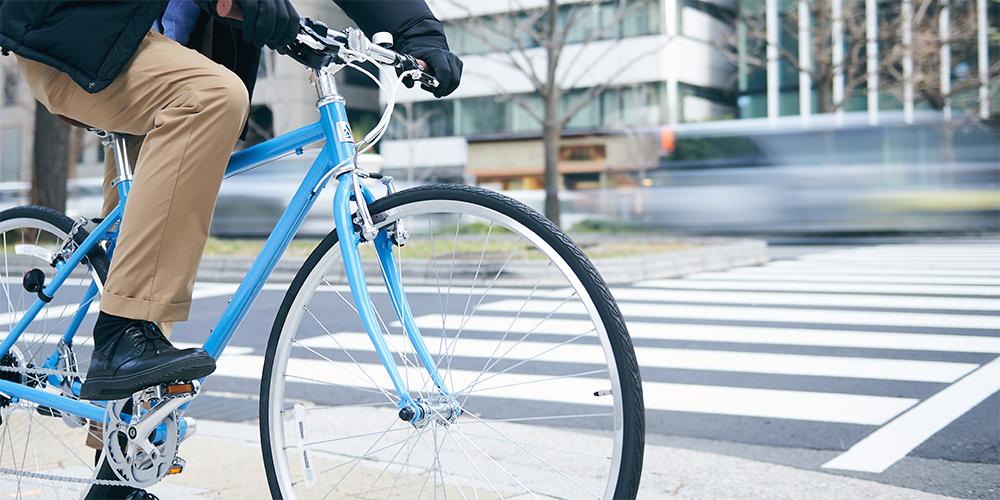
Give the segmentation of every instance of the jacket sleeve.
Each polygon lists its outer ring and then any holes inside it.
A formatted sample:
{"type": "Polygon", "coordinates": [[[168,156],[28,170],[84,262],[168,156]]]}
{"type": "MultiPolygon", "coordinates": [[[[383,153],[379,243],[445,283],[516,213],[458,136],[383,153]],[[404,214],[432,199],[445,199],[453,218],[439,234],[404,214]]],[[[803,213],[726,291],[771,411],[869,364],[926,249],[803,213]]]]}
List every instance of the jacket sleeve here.
{"type": "Polygon", "coordinates": [[[449,49],[441,22],[434,17],[424,0],[333,0],[356,23],[365,34],[369,36],[380,31],[386,31],[392,34],[395,40],[395,50],[406,53],[412,43],[424,48],[449,49]]]}

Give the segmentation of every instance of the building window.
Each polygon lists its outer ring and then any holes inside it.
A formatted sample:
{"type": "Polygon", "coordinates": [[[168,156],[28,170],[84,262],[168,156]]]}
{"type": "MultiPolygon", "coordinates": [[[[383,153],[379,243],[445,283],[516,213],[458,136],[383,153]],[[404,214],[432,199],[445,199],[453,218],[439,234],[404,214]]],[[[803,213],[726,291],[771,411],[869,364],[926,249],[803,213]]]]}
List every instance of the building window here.
{"type": "Polygon", "coordinates": [[[508,131],[508,102],[499,97],[488,96],[473,98],[463,99],[456,102],[456,128],[455,133],[459,135],[476,135],[502,133],[508,131]]]}
{"type": "MultiPolygon", "coordinates": [[[[561,28],[569,26],[567,43],[578,43],[660,33],[661,28],[659,2],[642,0],[613,0],[599,3],[561,5],[558,10],[558,21],[561,28]]],[[[538,46],[538,41],[531,33],[542,39],[547,37],[548,13],[537,10],[528,10],[451,20],[444,25],[451,50],[459,54],[479,54],[512,50],[519,48],[530,48],[538,46]]]]}
{"type": "Polygon", "coordinates": [[[394,112],[394,119],[390,122],[389,137],[399,140],[450,136],[454,134],[454,100],[436,100],[420,102],[398,104],[394,112]]]}
{"type": "Polygon", "coordinates": [[[3,98],[3,106],[15,106],[18,102],[18,90],[20,75],[15,71],[8,71],[4,73],[3,98]]]}
{"type": "Polygon", "coordinates": [[[21,161],[21,133],[20,129],[11,127],[0,130],[0,182],[11,182],[19,180],[19,173],[21,161]]]}

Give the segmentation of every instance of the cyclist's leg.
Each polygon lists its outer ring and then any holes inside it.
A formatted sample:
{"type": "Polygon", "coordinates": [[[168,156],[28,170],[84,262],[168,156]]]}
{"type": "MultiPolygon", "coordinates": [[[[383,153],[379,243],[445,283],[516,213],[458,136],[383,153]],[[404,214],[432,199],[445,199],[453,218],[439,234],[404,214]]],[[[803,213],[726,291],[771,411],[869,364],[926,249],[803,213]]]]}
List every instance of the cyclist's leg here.
{"type": "MultiPolygon", "coordinates": [[[[235,75],[199,54],[151,31],[122,73],[107,90],[91,95],[60,71],[35,71],[43,82],[28,82],[32,89],[44,91],[44,101],[52,111],[100,128],[145,137],[135,168],[135,178],[115,253],[115,262],[102,296],[102,313],[99,323],[113,332],[94,331],[97,344],[115,344],[128,331],[136,333],[133,323],[120,320],[171,321],[186,319],[193,283],[225,164],[245,120],[248,104],[245,86],[235,75]]],[[[141,354],[130,357],[104,352],[100,373],[89,378],[87,396],[114,399],[165,379],[203,376],[208,364],[207,355],[199,355],[197,368],[188,363],[197,353],[179,354],[171,350],[167,359],[152,362],[141,354]],[[115,365],[126,365],[125,374],[115,365]]],[[[166,342],[162,337],[153,341],[161,352],[166,342]]],[[[23,66],[39,65],[28,61],[21,61],[23,66]]]]}
{"type": "MultiPolygon", "coordinates": [[[[118,192],[115,188],[115,181],[119,175],[113,149],[109,146],[105,148],[105,158],[103,188],[103,193],[104,197],[103,202],[102,213],[105,217],[112,212],[119,202],[118,192]]],[[[137,163],[139,155],[145,136],[137,136],[125,135],[126,150],[128,155],[129,164],[133,166],[137,163]]],[[[173,321],[159,321],[157,324],[167,339],[171,337],[173,321]]]]}

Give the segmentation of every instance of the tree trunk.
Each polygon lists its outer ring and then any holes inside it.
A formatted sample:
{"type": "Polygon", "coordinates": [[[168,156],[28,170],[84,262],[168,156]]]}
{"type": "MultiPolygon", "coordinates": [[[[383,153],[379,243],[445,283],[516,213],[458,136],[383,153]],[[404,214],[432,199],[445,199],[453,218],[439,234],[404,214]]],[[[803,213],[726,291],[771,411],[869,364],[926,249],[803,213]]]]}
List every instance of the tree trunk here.
{"type": "Polygon", "coordinates": [[[544,127],[544,157],[545,161],[544,178],[546,195],[545,200],[545,216],[557,226],[561,225],[560,217],[561,217],[558,192],[560,183],[560,176],[558,170],[559,145],[561,132],[558,121],[546,119],[544,127]]]}
{"type": "Polygon", "coordinates": [[[67,183],[70,161],[70,127],[53,115],[41,104],[37,104],[35,115],[35,130],[33,152],[33,164],[31,204],[51,208],[59,212],[65,212],[67,197],[67,183]]]}
{"type": "Polygon", "coordinates": [[[815,87],[817,95],[818,109],[820,113],[831,113],[835,111],[835,103],[832,102],[832,76],[828,77],[825,74],[819,81],[815,82],[815,87]]]}
{"type": "Polygon", "coordinates": [[[547,88],[542,96],[545,106],[543,127],[544,157],[544,178],[546,195],[545,200],[545,216],[557,226],[560,226],[560,210],[558,194],[560,179],[558,168],[559,141],[561,136],[561,126],[562,122],[559,118],[559,103],[561,96],[556,77],[556,70],[559,54],[557,26],[558,12],[557,0],[549,0],[548,21],[549,28],[547,48],[547,88]]]}

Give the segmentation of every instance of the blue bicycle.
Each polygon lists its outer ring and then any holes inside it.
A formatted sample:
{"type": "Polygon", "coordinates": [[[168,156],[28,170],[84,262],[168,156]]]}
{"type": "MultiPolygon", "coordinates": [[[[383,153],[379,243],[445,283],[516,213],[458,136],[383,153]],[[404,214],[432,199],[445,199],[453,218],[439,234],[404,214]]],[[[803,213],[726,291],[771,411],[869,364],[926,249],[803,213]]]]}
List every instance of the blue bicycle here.
{"type": "MultiPolygon", "coordinates": [[[[203,346],[219,362],[219,376],[262,364],[259,429],[272,498],[636,498],[644,444],[644,408],[637,363],[625,323],[605,283],[582,252],[558,228],[526,206],[497,193],[462,185],[427,185],[394,193],[392,179],[358,169],[356,160],[387,128],[397,84],[395,69],[430,86],[435,83],[412,59],[370,42],[359,30],[334,31],[305,19],[292,56],[313,70],[320,121],[232,155],[226,175],[234,175],[326,140],[316,160],[203,346]],[[271,330],[265,353],[221,357],[321,189],[336,178],[333,230],[311,253],[288,288],[271,330]],[[376,129],[356,144],[333,75],[365,60],[379,63],[389,84],[388,105],[376,129]],[[367,185],[381,179],[387,195],[377,199],[367,185]]],[[[201,381],[180,381],[144,390],[127,399],[100,403],[78,399],[93,341],[79,328],[99,300],[131,180],[124,140],[114,133],[100,133],[117,155],[121,204],[104,220],[75,220],[43,207],[17,207],[0,213],[3,252],[0,382],[0,493],[47,498],[77,498],[88,483],[101,482],[146,487],[183,468],[179,444],[196,429],[184,412],[201,388],[201,381]],[[107,460],[120,480],[98,480],[89,438],[99,444],[98,460],[107,460]]]]}

